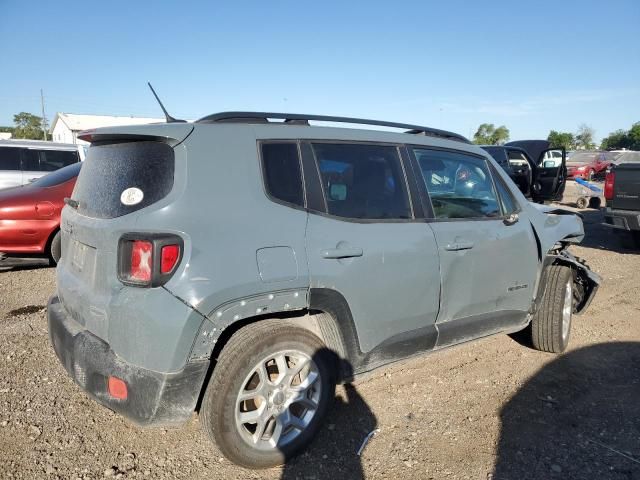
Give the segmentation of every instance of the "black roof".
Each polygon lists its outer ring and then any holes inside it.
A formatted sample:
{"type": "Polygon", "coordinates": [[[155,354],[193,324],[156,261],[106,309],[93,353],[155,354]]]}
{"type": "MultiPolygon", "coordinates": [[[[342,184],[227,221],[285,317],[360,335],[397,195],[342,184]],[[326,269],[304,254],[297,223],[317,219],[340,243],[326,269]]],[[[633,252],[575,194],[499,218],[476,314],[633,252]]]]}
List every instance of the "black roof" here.
{"type": "Polygon", "coordinates": [[[299,125],[309,125],[309,121],[319,121],[356,124],[380,126],[404,129],[408,131],[404,133],[427,135],[467,143],[471,143],[468,139],[461,135],[448,131],[421,126],[401,123],[346,117],[284,113],[262,112],[221,112],[204,117],[196,121],[196,123],[270,123],[269,119],[275,119],[284,120],[284,124],[299,125]]]}

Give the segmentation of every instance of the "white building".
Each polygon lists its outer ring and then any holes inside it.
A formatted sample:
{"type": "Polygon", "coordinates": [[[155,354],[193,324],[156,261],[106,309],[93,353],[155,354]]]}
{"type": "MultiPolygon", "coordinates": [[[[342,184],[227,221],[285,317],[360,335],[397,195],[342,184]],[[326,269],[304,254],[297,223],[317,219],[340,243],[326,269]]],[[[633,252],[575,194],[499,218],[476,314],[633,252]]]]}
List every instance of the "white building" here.
{"type": "Polygon", "coordinates": [[[78,133],[86,130],[104,127],[128,125],[135,125],[155,123],[165,123],[165,118],[154,118],[96,115],[87,115],[58,112],[55,117],[50,128],[51,140],[55,142],[87,145],[87,142],[77,138],[78,133]]]}

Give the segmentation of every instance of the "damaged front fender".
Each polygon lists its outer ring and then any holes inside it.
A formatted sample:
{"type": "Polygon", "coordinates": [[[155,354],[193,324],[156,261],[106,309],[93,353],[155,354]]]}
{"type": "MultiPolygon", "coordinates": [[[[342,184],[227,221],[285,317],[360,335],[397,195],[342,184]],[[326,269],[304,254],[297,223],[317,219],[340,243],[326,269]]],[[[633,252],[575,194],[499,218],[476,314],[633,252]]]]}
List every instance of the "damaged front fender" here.
{"type": "Polygon", "coordinates": [[[565,249],[561,249],[547,255],[545,263],[548,265],[564,265],[572,269],[574,273],[574,313],[579,314],[584,312],[590,304],[594,297],[603,279],[597,274],[589,269],[585,261],[573,255],[565,249]]]}

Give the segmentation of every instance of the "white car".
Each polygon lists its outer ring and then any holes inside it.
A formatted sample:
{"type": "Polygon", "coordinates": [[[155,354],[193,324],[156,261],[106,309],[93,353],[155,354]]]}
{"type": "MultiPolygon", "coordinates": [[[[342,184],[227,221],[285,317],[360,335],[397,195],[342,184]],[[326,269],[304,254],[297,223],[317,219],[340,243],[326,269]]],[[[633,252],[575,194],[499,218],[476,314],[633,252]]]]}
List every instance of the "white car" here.
{"type": "Polygon", "coordinates": [[[85,155],[84,147],[79,145],[32,140],[2,140],[0,144],[0,189],[18,186],[27,184],[50,172],[83,160],[85,155]]]}

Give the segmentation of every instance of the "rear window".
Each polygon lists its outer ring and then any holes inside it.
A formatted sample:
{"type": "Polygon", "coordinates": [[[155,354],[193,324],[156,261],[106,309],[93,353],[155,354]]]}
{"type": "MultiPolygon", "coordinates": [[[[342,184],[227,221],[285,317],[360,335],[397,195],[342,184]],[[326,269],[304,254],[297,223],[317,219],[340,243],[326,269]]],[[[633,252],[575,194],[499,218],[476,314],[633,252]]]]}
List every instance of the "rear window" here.
{"type": "Polygon", "coordinates": [[[20,149],[13,147],[0,147],[0,170],[20,170],[20,149]]]}
{"type": "Polygon", "coordinates": [[[61,168],[38,179],[31,184],[33,185],[44,188],[55,186],[66,182],[78,176],[82,163],[76,163],[69,166],[61,168]]]}
{"type": "Polygon", "coordinates": [[[173,188],[175,162],[173,149],[168,144],[152,141],[142,141],[96,145],[91,145],[71,198],[79,202],[78,211],[83,215],[95,218],[113,218],[125,215],[150,205],[165,197],[173,188]]]}

